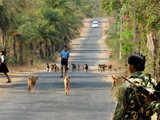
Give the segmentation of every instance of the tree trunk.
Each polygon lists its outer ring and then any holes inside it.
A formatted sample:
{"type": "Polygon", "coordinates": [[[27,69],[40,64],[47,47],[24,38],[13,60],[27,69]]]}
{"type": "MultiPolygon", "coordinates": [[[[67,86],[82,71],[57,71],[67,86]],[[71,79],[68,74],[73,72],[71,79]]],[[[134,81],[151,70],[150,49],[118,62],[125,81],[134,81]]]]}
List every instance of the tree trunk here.
{"type": "Polygon", "coordinates": [[[3,44],[3,32],[0,26],[0,40],[2,46],[3,44]]]}
{"type": "Polygon", "coordinates": [[[7,42],[6,41],[6,35],[3,34],[3,50],[6,52],[7,47],[6,49],[7,46],[6,45],[7,42]]]}
{"type": "Polygon", "coordinates": [[[48,40],[46,38],[45,45],[45,57],[48,58],[49,56],[49,49],[48,51],[49,47],[48,44],[48,40]]]}
{"type": "Polygon", "coordinates": [[[33,49],[33,45],[34,44],[30,43],[30,54],[31,52],[29,61],[30,65],[33,65],[33,54],[34,56],[33,49]]]}
{"type": "Polygon", "coordinates": [[[50,46],[48,46],[48,57],[52,55],[52,51],[51,53],[52,50],[52,47],[50,46]]]}
{"type": "Polygon", "coordinates": [[[3,48],[4,51],[6,51],[6,38],[4,33],[2,29],[0,27],[0,38],[1,44],[3,48]]]}
{"type": "Polygon", "coordinates": [[[154,48],[154,55],[153,66],[154,72],[154,76],[157,80],[158,75],[157,64],[158,66],[157,61],[159,57],[158,55],[160,54],[158,54],[159,50],[158,52],[159,48],[159,43],[156,33],[152,35],[154,36],[151,38],[153,38],[154,48]]]}
{"type": "MultiPolygon", "coordinates": [[[[160,79],[160,57],[158,59],[158,70],[157,77],[158,79],[157,80],[159,83],[160,79]]],[[[158,55],[160,56],[160,54],[158,55]]]]}
{"type": "Polygon", "coordinates": [[[51,54],[53,55],[55,52],[55,46],[53,41],[51,39],[51,54]]]}
{"type": "Polygon", "coordinates": [[[16,41],[14,37],[13,38],[12,43],[13,51],[13,55],[15,58],[17,62],[17,58],[16,47],[16,41]]]}
{"type": "Polygon", "coordinates": [[[43,43],[41,42],[40,41],[39,46],[40,46],[39,51],[40,58],[43,59],[44,58],[43,47],[43,43]]]}
{"type": "Polygon", "coordinates": [[[23,60],[23,40],[21,36],[18,37],[19,41],[19,64],[22,65],[23,65],[24,61],[23,60]]]}

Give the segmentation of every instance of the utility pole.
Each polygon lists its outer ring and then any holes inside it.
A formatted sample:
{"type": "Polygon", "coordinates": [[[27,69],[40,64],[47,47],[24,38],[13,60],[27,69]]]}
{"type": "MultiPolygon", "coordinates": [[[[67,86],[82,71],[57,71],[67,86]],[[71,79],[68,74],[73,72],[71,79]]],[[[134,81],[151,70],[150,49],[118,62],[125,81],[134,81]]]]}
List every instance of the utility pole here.
{"type": "Polygon", "coordinates": [[[136,43],[136,0],[134,0],[134,16],[133,29],[134,34],[133,37],[133,42],[136,43]]]}
{"type": "Polygon", "coordinates": [[[140,54],[140,50],[141,46],[140,48],[141,42],[139,41],[137,41],[137,28],[136,15],[136,8],[137,8],[136,4],[136,0],[134,0],[134,20],[133,25],[134,23],[133,28],[134,34],[133,38],[133,42],[138,44],[138,46],[137,50],[140,54]]]}
{"type": "Polygon", "coordinates": [[[122,47],[122,42],[121,44],[122,37],[123,25],[123,21],[122,17],[123,17],[122,11],[123,9],[121,7],[120,12],[120,42],[119,46],[120,44],[119,49],[120,49],[119,52],[119,58],[121,61],[122,57],[121,49],[122,47]]]}

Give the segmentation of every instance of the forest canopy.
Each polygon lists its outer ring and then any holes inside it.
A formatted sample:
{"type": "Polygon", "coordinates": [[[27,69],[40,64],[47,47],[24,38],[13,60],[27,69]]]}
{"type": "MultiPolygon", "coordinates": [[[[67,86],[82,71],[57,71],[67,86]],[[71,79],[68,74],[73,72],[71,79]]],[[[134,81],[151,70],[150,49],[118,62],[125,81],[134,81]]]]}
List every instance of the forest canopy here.
{"type": "Polygon", "coordinates": [[[63,48],[64,44],[69,44],[70,39],[73,39],[79,35],[80,28],[82,27],[82,22],[83,18],[88,17],[95,17],[97,9],[92,9],[98,7],[98,2],[95,0],[87,0],[89,1],[83,0],[0,0],[0,40],[1,44],[0,45],[0,49],[6,51],[8,57],[7,59],[8,63],[13,65],[22,64],[34,63],[34,61],[40,60],[51,61],[56,57],[58,52],[63,48]],[[93,2],[97,4],[88,4],[93,2]]]}
{"type": "Polygon", "coordinates": [[[127,56],[134,52],[136,52],[141,53],[145,55],[147,59],[147,65],[146,70],[154,74],[155,77],[160,78],[160,25],[160,1],[158,0],[102,0],[101,4],[104,13],[111,18],[109,30],[106,33],[108,37],[107,37],[106,41],[110,46],[113,50],[118,61],[119,60],[126,60],[127,56]],[[115,46],[119,46],[120,47],[115,47],[115,46]]]}

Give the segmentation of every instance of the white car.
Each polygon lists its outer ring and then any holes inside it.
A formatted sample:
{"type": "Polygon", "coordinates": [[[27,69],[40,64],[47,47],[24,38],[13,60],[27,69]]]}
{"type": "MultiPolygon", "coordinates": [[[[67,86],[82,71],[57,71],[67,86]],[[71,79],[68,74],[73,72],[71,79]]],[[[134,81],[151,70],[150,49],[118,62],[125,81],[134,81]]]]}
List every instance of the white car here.
{"type": "Polygon", "coordinates": [[[91,27],[94,28],[98,27],[98,24],[92,24],[91,27]]]}
{"type": "Polygon", "coordinates": [[[95,28],[99,26],[98,23],[98,21],[94,20],[91,25],[92,28],[95,28]]]}
{"type": "Polygon", "coordinates": [[[95,20],[91,23],[94,24],[98,24],[98,21],[95,20]]]}

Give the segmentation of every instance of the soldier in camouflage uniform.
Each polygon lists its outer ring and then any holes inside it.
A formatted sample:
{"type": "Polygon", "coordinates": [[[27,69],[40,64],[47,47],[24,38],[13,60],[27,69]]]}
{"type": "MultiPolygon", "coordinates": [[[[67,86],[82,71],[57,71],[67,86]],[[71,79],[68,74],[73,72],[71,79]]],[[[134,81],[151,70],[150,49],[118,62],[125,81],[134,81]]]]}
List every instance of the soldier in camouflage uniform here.
{"type": "Polygon", "coordinates": [[[151,106],[154,113],[155,111],[157,114],[157,120],[160,120],[160,102],[156,101],[152,101],[154,102],[151,102],[151,106]]]}
{"type": "MultiPolygon", "coordinates": [[[[152,108],[147,106],[150,106],[150,103],[146,97],[138,91],[136,87],[129,83],[130,82],[125,81],[123,85],[122,84],[121,94],[119,97],[119,99],[116,108],[113,118],[113,120],[151,120],[151,117],[153,113],[152,108]]],[[[141,73],[144,71],[145,67],[145,57],[139,54],[133,54],[128,58],[129,70],[132,74],[132,75],[129,79],[129,80],[138,86],[142,86],[143,87],[149,91],[152,92],[154,91],[153,86],[156,84],[149,74],[147,74],[141,73]]]]}
{"type": "Polygon", "coordinates": [[[157,120],[160,120],[160,80],[154,88],[156,90],[154,92],[149,94],[150,97],[149,97],[151,101],[151,106],[150,106],[155,114],[156,112],[157,114],[157,120]]]}

